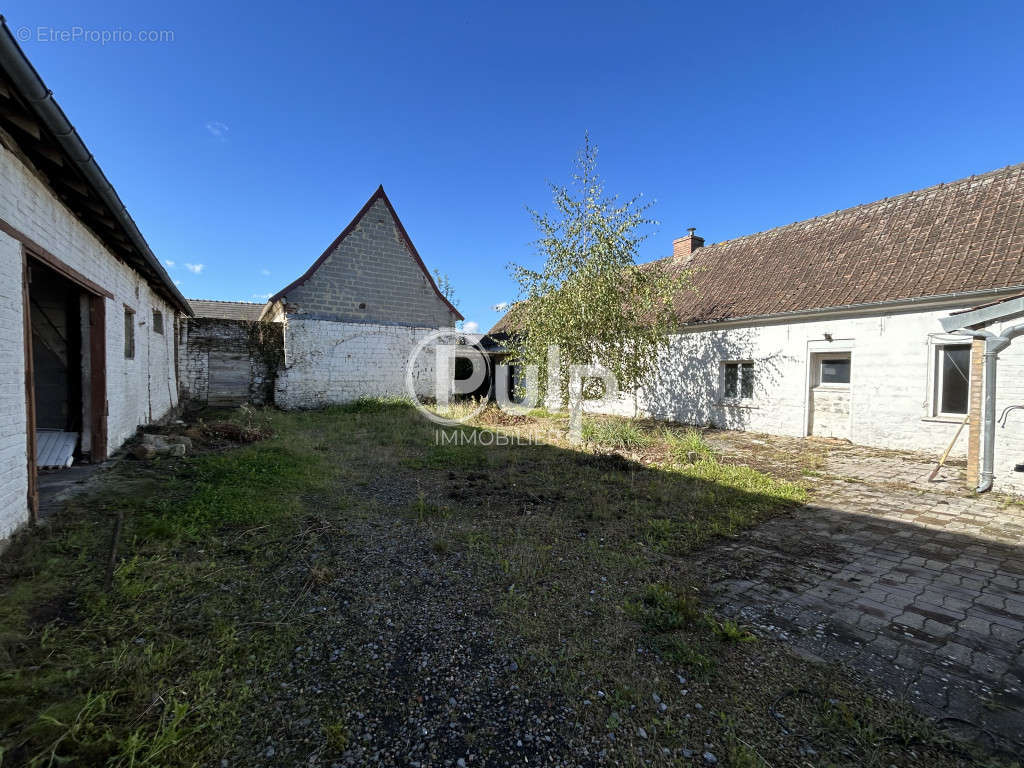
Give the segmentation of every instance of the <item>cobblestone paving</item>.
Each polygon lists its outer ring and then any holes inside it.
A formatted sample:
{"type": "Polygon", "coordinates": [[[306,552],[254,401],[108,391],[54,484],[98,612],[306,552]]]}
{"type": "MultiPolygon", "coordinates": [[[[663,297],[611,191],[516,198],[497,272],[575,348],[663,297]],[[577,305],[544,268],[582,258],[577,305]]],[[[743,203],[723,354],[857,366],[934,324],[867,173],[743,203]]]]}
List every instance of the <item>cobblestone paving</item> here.
{"type": "MultiPolygon", "coordinates": [[[[1018,753],[1024,750],[1024,505],[992,495],[976,496],[965,490],[958,467],[943,470],[942,482],[927,483],[934,458],[837,445],[830,447],[812,503],[787,518],[773,520],[706,553],[707,592],[721,611],[767,634],[789,641],[797,648],[827,660],[844,662],[894,695],[904,696],[927,714],[969,736],[1018,753]]],[[[764,437],[773,451],[806,451],[806,442],[764,437]]],[[[722,450],[744,454],[734,432],[722,450]]]]}

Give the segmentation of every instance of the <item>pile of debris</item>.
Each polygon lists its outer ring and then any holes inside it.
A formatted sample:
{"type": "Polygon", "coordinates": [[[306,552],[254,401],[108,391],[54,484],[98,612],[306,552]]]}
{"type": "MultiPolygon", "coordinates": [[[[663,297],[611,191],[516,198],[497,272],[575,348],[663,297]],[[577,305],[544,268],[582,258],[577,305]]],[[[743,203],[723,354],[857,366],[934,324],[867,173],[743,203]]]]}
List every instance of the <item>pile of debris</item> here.
{"type": "Polygon", "coordinates": [[[193,446],[192,439],[184,435],[144,433],[137,444],[132,447],[131,452],[132,456],[137,459],[151,459],[158,455],[164,455],[174,457],[182,457],[192,450],[193,446]]]}
{"type": "Polygon", "coordinates": [[[130,455],[139,460],[151,459],[157,456],[182,457],[202,448],[215,449],[260,441],[272,437],[272,432],[267,428],[253,424],[241,424],[226,420],[188,424],[180,419],[164,425],[153,425],[146,427],[146,432],[140,432],[138,440],[130,450],[130,455]]]}

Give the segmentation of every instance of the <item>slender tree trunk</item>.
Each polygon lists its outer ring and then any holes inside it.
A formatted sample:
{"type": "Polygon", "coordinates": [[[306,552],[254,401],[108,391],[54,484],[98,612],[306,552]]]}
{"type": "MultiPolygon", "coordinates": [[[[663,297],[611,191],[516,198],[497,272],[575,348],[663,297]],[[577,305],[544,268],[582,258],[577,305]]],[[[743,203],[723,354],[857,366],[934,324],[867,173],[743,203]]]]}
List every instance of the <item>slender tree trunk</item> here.
{"type": "Polygon", "coordinates": [[[582,382],[579,376],[575,373],[570,377],[569,392],[569,423],[568,438],[571,445],[581,445],[583,441],[582,434],[583,405],[582,388],[582,382]]]}

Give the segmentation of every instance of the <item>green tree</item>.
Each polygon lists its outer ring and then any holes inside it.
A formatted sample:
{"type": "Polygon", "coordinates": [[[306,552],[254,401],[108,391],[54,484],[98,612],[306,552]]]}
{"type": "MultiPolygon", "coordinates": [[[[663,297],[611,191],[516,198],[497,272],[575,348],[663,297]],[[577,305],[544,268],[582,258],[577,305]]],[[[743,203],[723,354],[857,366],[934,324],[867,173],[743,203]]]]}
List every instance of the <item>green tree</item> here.
{"type": "Polygon", "coordinates": [[[570,414],[570,438],[579,439],[582,421],[582,398],[595,395],[595,380],[586,377],[581,393],[570,386],[571,367],[599,364],[612,373],[623,390],[634,390],[653,375],[674,327],[674,297],[689,286],[688,273],[671,258],[639,266],[636,261],[640,244],[648,237],[647,228],[658,223],[647,216],[651,206],[639,195],[623,202],[615,195],[607,195],[597,171],[597,149],[588,136],[576,159],[570,186],[551,184],[553,211],[545,214],[528,208],[540,235],[534,244],[545,262],[539,270],[512,263],[509,268],[521,291],[507,323],[511,330],[509,345],[511,364],[538,366],[540,391],[544,397],[557,394],[561,403],[568,398],[570,414]],[[561,363],[557,372],[547,370],[550,345],[557,345],[561,363]]]}
{"type": "Polygon", "coordinates": [[[459,301],[456,297],[455,290],[447,273],[441,273],[436,267],[433,272],[434,281],[442,295],[454,306],[458,307],[459,301]]]}

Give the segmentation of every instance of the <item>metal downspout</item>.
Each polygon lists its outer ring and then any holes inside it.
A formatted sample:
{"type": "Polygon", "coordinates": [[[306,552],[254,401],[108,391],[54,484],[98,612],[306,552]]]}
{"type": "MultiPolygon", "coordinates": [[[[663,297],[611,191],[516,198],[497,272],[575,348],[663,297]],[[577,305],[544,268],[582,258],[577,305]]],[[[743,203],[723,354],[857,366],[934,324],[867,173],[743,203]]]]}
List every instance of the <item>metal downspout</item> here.
{"type": "Polygon", "coordinates": [[[976,492],[985,493],[993,487],[994,473],[996,410],[996,387],[998,354],[1008,346],[1013,338],[1024,333],[1024,324],[1019,324],[1003,331],[999,336],[987,331],[974,331],[963,329],[956,332],[962,335],[985,339],[985,349],[983,354],[984,388],[982,458],[982,467],[976,492]]]}

